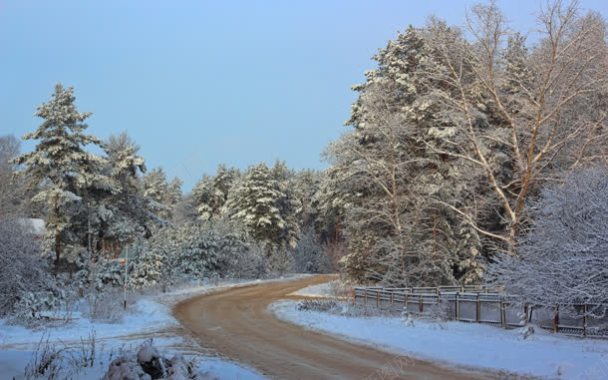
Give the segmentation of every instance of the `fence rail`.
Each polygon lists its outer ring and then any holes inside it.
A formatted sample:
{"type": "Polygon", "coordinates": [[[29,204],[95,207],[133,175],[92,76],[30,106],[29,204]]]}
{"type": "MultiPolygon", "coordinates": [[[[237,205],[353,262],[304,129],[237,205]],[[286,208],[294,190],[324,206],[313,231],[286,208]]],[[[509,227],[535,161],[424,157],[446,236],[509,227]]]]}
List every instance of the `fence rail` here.
{"type": "Polygon", "coordinates": [[[582,317],[574,318],[564,315],[560,315],[560,308],[556,306],[550,307],[538,305],[523,304],[508,296],[494,289],[477,286],[447,286],[443,287],[397,288],[367,287],[355,287],[353,293],[353,302],[396,312],[404,309],[415,314],[437,314],[453,320],[498,325],[504,328],[522,327],[522,321],[528,321],[553,332],[576,336],[608,339],[608,317],[600,318],[587,318],[586,313],[589,306],[599,306],[585,304],[575,305],[582,313],[582,317]]]}

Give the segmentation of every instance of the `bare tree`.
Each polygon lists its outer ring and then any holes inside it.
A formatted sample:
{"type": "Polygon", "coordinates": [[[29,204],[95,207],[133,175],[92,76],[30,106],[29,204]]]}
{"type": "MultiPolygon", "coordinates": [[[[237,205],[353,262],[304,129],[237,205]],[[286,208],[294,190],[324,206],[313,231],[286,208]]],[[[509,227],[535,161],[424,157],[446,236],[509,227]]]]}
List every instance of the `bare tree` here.
{"type": "Polygon", "coordinates": [[[450,28],[434,19],[427,30],[426,40],[437,54],[439,64],[427,73],[442,85],[433,91],[433,97],[442,104],[442,116],[455,125],[466,138],[466,143],[453,142],[460,150],[441,152],[469,161],[483,170],[487,183],[500,203],[500,214],[504,217],[505,233],[497,233],[480,227],[468,212],[449,204],[481,233],[504,243],[510,253],[514,253],[518,235],[526,221],[526,202],[542,183],[555,177],[557,172],[606,158],[606,100],[608,73],[608,51],[605,40],[606,23],[595,12],[580,16],[576,0],[566,5],[563,1],[556,1],[543,10],[538,17],[540,41],[528,54],[521,37],[508,31],[504,17],[494,3],[474,7],[468,18],[467,30],[475,38],[469,43],[456,28],[450,28]],[[498,163],[491,156],[496,149],[504,149],[509,159],[498,163]],[[488,128],[489,124],[499,128],[488,128]]]}
{"type": "Polygon", "coordinates": [[[549,187],[543,190],[540,200],[532,209],[533,222],[531,230],[519,247],[520,256],[502,255],[489,268],[489,281],[505,286],[508,293],[517,296],[524,301],[553,306],[558,305],[571,306],[565,310],[575,311],[575,306],[585,303],[592,305],[587,312],[594,315],[605,315],[605,305],[608,301],[608,216],[608,168],[604,166],[573,172],[563,185],[549,187]]]}
{"type": "Polygon", "coordinates": [[[11,162],[14,158],[18,156],[20,148],[20,143],[15,137],[11,135],[0,136],[0,218],[5,218],[18,216],[20,207],[24,203],[23,194],[24,187],[22,181],[14,176],[16,165],[11,162]]]}

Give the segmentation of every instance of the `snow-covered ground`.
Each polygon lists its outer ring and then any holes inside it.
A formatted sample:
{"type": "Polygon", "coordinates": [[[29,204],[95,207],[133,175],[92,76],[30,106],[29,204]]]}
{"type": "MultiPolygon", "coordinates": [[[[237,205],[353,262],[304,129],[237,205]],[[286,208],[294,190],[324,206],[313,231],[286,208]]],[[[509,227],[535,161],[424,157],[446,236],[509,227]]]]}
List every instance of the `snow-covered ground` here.
{"type": "MultiPolygon", "coordinates": [[[[522,339],[519,330],[505,330],[493,326],[460,322],[435,322],[427,320],[414,320],[413,326],[407,326],[403,319],[398,317],[359,317],[312,311],[297,311],[295,301],[284,301],[271,306],[273,312],[281,319],[315,330],[331,333],[356,342],[374,345],[385,349],[418,357],[465,367],[479,367],[492,370],[501,370],[550,378],[577,379],[608,379],[608,341],[592,340],[585,340],[552,334],[537,328],[536,333],[527,339],[522,339]]],[[[307,287],[292,294],[306,297],[327,297],[332,295],[331,282],[307,287]]]]}
{"type": "Polygon", "coordinates": [[[297,310],[295,301],[283,301],[271,305],[271,309],[278,318],[310,329],[333,334],[352,341],[376,346],[386,350],[415,357],[469,368],[473,367],[549,378],[570,379],[608,379],[608,341],[585,340],[555,335],[537,329],[536,333],[524,341],[517,330],[507,330],[488,325],[459,322],[438,322],[423,320],[415,320],[412,326],[407,326],[401,317],[366,317],[348,316],[335,313],[297,310]]]}
{"type": "Polygon", "coordinates": [[[332,297],[333,293],[331,287],[332,282],[320,283],[322,284],[311,285],[294,292],[291,295],[303,297],[314,297],[312,298],[320,297],[318,298],[332,297]]]}
{"type": "MultiPolygon", "coordinates": [[[[35,350],[41,340],[51,342],[51,347],[68,348],[68,352],[76,353],[87,346],[80,341],[87,341],[94,332],[96,343],[96,359],[93,366],[82,369],[74,378],[83,379],[100,379],[107,369],[110,361],[122,352],[133,352],[146,339],[153,338],[156,346],[169,356],[180,351],[174,347],[190,347],[197,344],[170,333],[172,328],[176,328],[180,325],[171,315],[171,307],[181,300],[200,294],[224,288],[248,284],[259,281],[232,281],[183,287],[163,294],[142,296],[128,311],[119,323],[107,323],[93,322],[83,317],[77,312],[73,313],[71,322],[63,326],[43,329],[29,329],[21,326],[7,325],[5,320],[0,320],[0,373],[2,378],[24,378],[24,369],[32,359],[35,350]]],[[[200,372],[209,374],[209,378],[228,379],[259,379],[264,378],[251,369],[218,357],[198,356],[200,372]]]]}

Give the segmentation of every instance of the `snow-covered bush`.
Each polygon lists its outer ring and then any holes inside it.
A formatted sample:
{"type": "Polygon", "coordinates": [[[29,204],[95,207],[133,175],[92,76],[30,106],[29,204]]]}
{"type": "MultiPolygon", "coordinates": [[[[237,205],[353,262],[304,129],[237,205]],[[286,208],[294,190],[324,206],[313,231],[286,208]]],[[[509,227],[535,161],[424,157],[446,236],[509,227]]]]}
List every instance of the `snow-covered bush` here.
{"type": "Polygon", "coordinates": [[[134,254],[133,271],[129,275],[129,283],[137,288],[144,288],[161,284],[170,283],[168,263],[168,257],[162,249],[155,246],[155,244],[150,244],[146,242],[142,242],[132,245],[129,249],[129,255],[134,254]]]}
{"type": "Polygon", "coordinates": [[[598,304],[608,304],[608,276],[606,272],[608,265],[608,169],[605,165],[575,172],[568,176],[562,185],[546,188],[532,209],[532,217],[533,223],[530,231],[519,248],[519,256],[503,256],[497,262],[490,266],[490,280],[495,284],[504,285],[508,294],[517,296],[524,302],[546,305],[564,305],[560,309],[564,313],[582,317],[583,313],[579,304],[592,304],[588,309],[588,314],[599,316],[606,314],[605,307],[598,304]]]}
{"type": "Polygon", "coordinates": [[[91,269],[95,288],[98,291],[108,288],[123,287],[125,280],[125,265],[129,265],[128,266],[127,270],[132,271],[133,269],[133,263],[124,264],[121,260],[113,259],[107,259],[103,258],[93,264],[91,269]]]}
{"type": "Polygon", "coordinates": [[[17,313],[27,319],[39,317],[40,312],[52,307],[58,303],[57,299],[60,295],[55,282],[49,271],[48,262],[40,256],[40,246],[26,226],[13,219],[0,219],[0,317],[17,313]]]}
{"type": "Polygon", "coordinates": [[[298,311],[315,311],[326,312],[334,310],[338,308],[338,303],[334,300],[312,299],[303,300],[298,302],[296,307],[298,311]]]}
{"type": "Polygon", "coordinates": [[[14,306],[11,316],[11,320],[15,322],[22,323],[31,324],[42,319],[44,315],[44,312],[59,308],[62,304],[62,294],[58,291],[41,291],[37,292],[29,292],[22,294],[14,306]]]}
{"type": "Polygon", "coordinates": [[[132,285],[140,288],[163,284],[168,284],[191,279],[199,279],[212,277],[257,278],[265,276],[268,270],[268,259],[261,245],[248,238],[233,225],[225,224],[221,222],[185,224],[176,228],[168,227],[160,230],[150,239],[133,250],[135,254],[132,260],[133,270],[129,274],[129,280],[132,285]]]}
{"type": "Polygon", "coordinates": [[[102,291],[94,290],[96,289],[91,290],[85,295],[82,307],[82,315],[91,320],[108,323],[115,323],[120,321],[125,313],[123,299],[124,301],[122,290],[114,288],[107,288],[102,291]]]}

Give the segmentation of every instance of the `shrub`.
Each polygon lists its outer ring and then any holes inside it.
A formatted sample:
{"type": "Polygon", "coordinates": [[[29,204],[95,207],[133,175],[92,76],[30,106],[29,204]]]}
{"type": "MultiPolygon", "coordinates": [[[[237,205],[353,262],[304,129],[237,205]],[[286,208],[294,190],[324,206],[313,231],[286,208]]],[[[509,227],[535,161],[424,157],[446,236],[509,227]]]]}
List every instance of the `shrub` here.
{"type": "Polygon", "coordinates": [[[57,304],[57,298],[61,296],[54,279],[50,273],[48,263],[41,255],[40,244],[34,237],[29,229],[18,220],[12,219],[0,219],[0,316],[7,316],[17,312],[25,318],[36,318],[40,316],[40,312],[57,304]]]}

